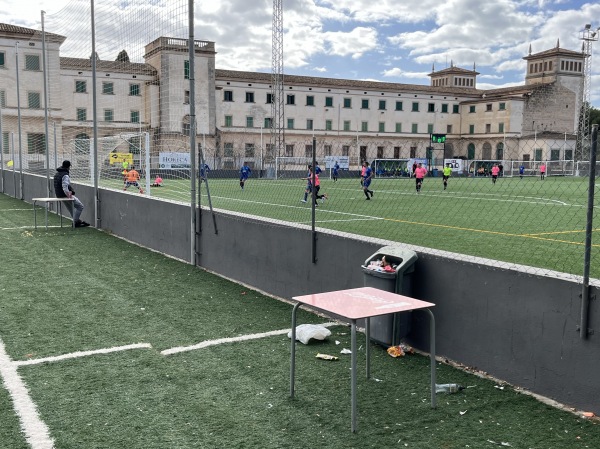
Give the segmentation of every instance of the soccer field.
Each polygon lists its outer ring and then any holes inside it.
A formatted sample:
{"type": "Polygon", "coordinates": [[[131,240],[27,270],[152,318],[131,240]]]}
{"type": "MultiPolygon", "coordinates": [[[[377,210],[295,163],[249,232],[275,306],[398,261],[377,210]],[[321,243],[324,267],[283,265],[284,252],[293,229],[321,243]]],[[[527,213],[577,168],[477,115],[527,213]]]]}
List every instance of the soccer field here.
{"type": "MultiPolygon", "coordinates": [[[[508,385],[438,362],[436,374],[439,383],[459,383],[467,388],[455,395],[438,394],[437,409],[430,408],[429,359],[419,354],[392,359],[382,347],[371,345],[371,378],[366,380],[366,343],[361,335],[358,351],[358,434],[350,433],[350,358],[342,350],[350,347],[350,329],[339,323],[329,327],[332,333],[328,340],[296,345],[296,397],[290,400],[290,330],[292,306],[184,263],[88,227],[74,231],[56,226],[31,232],[31,208],[19,200],[0,194],[0,237],[4,262],[0,280],[0,448],[20,449],[65,448],[189,449],[240,448],[248,449],[315,448],[329,449],[366,448],[484,448],[491,447],[580,449],[600,447],[598,421],[546,405],[508,385]],[[318,353],[336,355],[338,362],[315,358],[318,353]]],[[[298,324],[329,321],[302,309],[298,311],[298,324]]],[[[260,183],[247,183],[247,195],[260,183]]]]}
{"type": "MultiPolygon", "coordinates": [[[[386,239],[399,242],[559,271],[576,275],[583,274],[588,179],[576,177],[549,177],[542,181],[538,177],[514,178],[499,178],[494,185],[491,178],[450,178],[447,190],[443,190],[442,177],[425,178],[421,193],[416,193],[414,179],[375,179],[371,186],[375,193],[371,201],[366,200],[358,179],[322,180],[320,191],[328,194],[329,199],[316,207],[316,226],[333,230],[386,239]]],[[[303,197],[305,182],[298,178],[270,179],[249,179],[242,191],[237,179],[215,179],[207,180],[213,207],[296,223],[311,224],[311,205],[300,201],[303,197]]],[[[164,187],[151,189],[152,196],[183,201],[190,201],[189,180],[166,180],[164,187]]],[[[591,277],[600,278],[596,242],[592,250],[591,277]]],[[[208,206],[206,185],[202,183],[200,201],[203,206],[208,206]]],[[[593,232],[597,235],[600,223],[593,232]]]]}

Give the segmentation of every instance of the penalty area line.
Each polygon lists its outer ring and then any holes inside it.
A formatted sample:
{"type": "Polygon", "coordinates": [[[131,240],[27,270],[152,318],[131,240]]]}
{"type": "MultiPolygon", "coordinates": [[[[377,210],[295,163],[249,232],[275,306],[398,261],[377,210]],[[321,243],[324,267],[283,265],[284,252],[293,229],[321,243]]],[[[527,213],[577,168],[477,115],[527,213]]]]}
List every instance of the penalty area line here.
{"type": "MultiPolygon", "coordinates": [[[[261,333],[244,335],[236,337],[222,338],[221,339],[209,340],[193,345],[189,346],[176,347],[161,351],[161,355],[169,355],[196,350],[218,345],[259,339],[278,335],[287,334],[292,329],[282,329],[261,333]]],[[[339,325],[339,323],[329,322],[329,323],[320,324],[325,327],[329,327],[339,325]]]]}
{"type": "Polygon", "coordinates": [[[135,349],[148,349],[152,348],[151,344],[145,343],[141,343],[137,344],[134,344],[95,350],[83,351],[79,351],[62,355],[43,358],[26,360],[24,361],[14,361],[12,365],[20,366],[33,365],[53,362],[83,357],[100,354],[105,354],[135,349]]]}
{"type": "Polygon", "coordinates": [[[35,404],[30,396],[27,388],[17,371],[17,367],[12,362],[5,349],[4,343],[0,339],[0,376],[13,402],[14,409],[19,418],[20,424],[26,439],[32,449],[50,449],[54,448],[54,442],[50,435],[47,425],[42,421],[35,404]]]}

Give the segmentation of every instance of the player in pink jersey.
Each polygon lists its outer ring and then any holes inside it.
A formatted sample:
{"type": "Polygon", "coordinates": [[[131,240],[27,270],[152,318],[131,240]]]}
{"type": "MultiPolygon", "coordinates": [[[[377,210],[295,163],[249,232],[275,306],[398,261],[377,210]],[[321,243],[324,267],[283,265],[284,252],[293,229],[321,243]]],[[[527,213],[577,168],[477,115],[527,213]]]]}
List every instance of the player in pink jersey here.
{"type": "Polygon", "coordinates": [[[546,171],[546,167],[545,163],[541,162],[543,163],[540,166],[540,174],[541,180],[544,180],[545,178],[546,171]]]}
{"type": "Polygon", "coordinates": [[[427,175],[427,169],[422,166],[422,162],[421,164],[420,162],[415,170],[416,188],[416,193],[420,193],[423,182],[424,177],[427,175]]]}
{"type": "Polygon", "coordinates": [[[493,164],[495,165],[491,168],[492,180],[493,184],[495,184],[498,177],[498,175],[500,171],[498,164],[493,164]]]}

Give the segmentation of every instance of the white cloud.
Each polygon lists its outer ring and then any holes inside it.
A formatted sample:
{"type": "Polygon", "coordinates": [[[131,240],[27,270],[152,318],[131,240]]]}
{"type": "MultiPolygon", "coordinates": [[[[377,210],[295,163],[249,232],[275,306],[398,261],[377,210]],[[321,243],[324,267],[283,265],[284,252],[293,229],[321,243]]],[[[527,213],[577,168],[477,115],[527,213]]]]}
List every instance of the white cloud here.
{"type": "Polygon", "coordinates": [[[420,79],[429,80],[428,72],[410,72],[404,71],[399,68],[395,68],[383,71],[382,74],[385,77],[401,78],[410,79],[420,79]]]}
{"type": "Polygon", "coordinates": [[[311,70],[316,71],[322,73],[328,72],[326,71],[328,70],[324,67],[315,67],[311,70]]]}
{"type": "Polygon", "coordinates": [[[354,59],[358,58],[366,52],[377,49],[377,40],[378,34],[376,28],[358,27],[348,32],[327,32],[323,33],[328,49],[327,53],[331,55],[342,56],[346,56],[350,55],[354,59]]]}

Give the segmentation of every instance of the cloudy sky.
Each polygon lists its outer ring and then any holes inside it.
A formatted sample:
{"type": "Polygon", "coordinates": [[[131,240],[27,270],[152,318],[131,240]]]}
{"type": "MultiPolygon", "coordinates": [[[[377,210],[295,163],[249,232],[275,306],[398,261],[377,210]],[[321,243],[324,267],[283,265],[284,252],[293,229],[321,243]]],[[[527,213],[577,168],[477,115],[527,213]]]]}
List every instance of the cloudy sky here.
{"type": "MultiPolygon", "coordinates": [[[[558,40],[562,48],[580,51],[582,46],[581,31],[588,22],[594,30],[600,26],[600,2],[588,2],[580,0],[496,0],[489,2],[474,0],[284,0],[284,71],[289,74],[421,84],[429,84],[428,75],[434,65],[437,70],[453,65],[479,71],[478,88],[489,88],[523,84],[525,67],[522,57],[528,54],[530,45],[534,53],[555,47],[558,40]]],[[[195,37],[216,42],[218,68],[269,72],[271,65],[272,0],[195,0],[195,37]]],[[[64,11],[90,6],[88,0],[2,0],[0,7],[0,22],[35,28],[40,28],[40,10],[46,10],[47,30],[68,36],[62,55],[82,57],[67,52],[82,31],[50,29],[50,25],[73,26],[80,24],[89,26],[85,19],[75,19],[64,11]]],[[[148,40],[143,34],[155,30],[162,34],[175,22],[188,24],[184,16],[173,17],[173,9],[184,11],[188,0],[97,0],[94,5],[98,17],[110,13],[111,17],[132,15],[146,18],[138,20],[140,29],[125,25],[131,34],[148,40]],[[168,15],[160,12],[165,4],[172,10],[168,15]],[[150,22],[147,18],[153,14],[156,19],[150,22]]],[[[600,108],[600,41],[594,45],[594,60],[591,83],[592,103],[600,108]]],[[[115,60],[114,55],[105,55],[100,51],[100,58],[115,60]]],[[[112,20],[111,25],[118,28],[118,21],[112,20]]]]}

